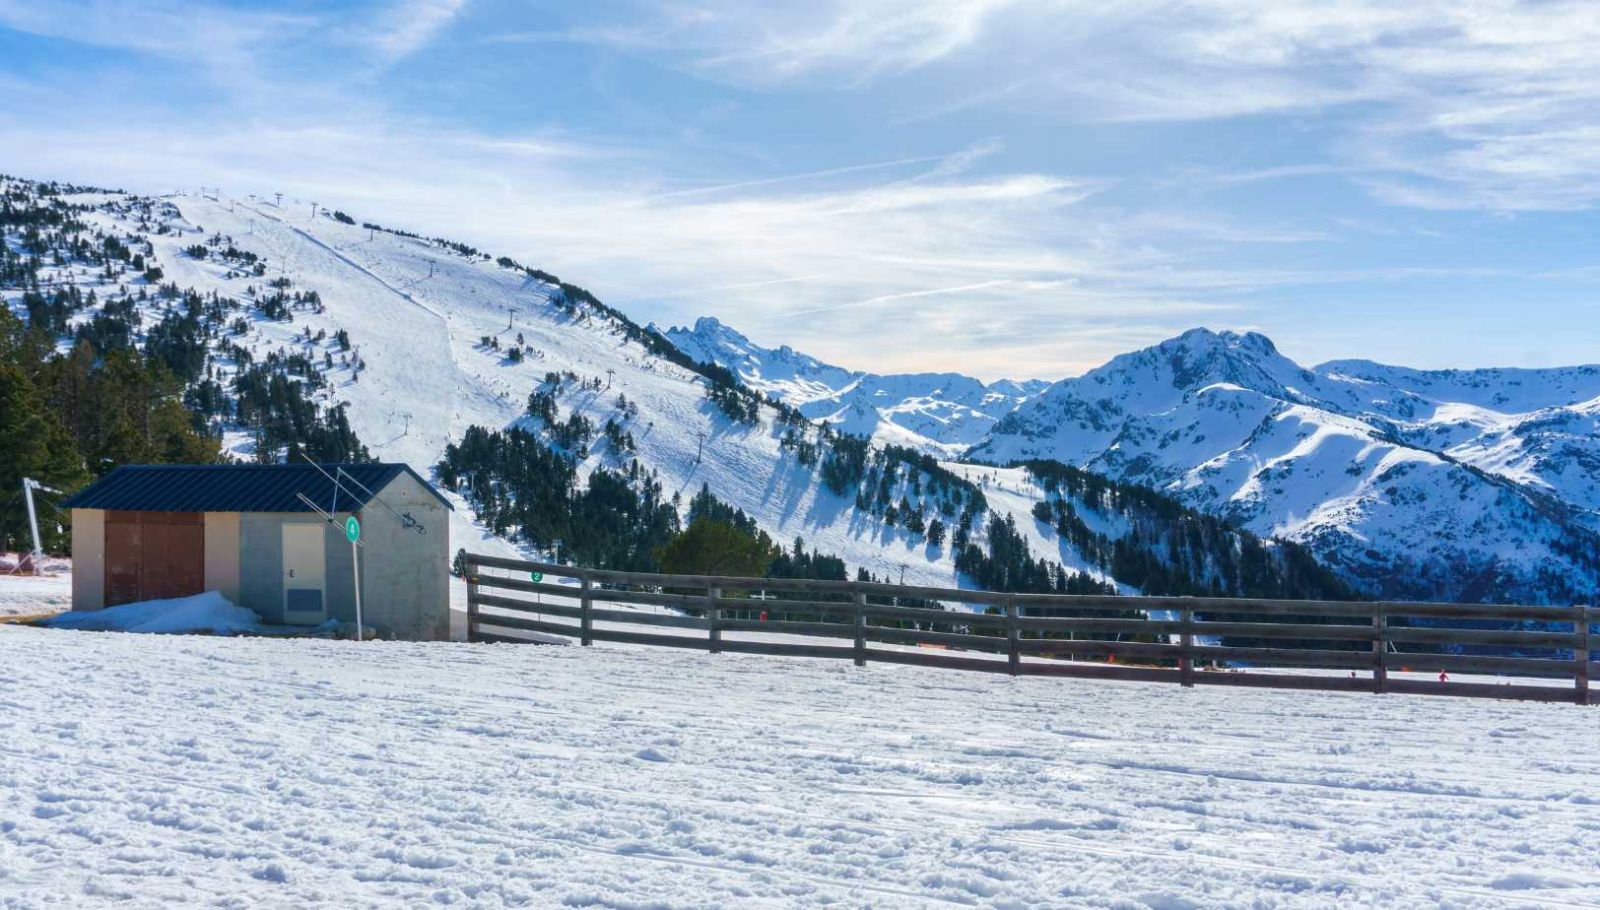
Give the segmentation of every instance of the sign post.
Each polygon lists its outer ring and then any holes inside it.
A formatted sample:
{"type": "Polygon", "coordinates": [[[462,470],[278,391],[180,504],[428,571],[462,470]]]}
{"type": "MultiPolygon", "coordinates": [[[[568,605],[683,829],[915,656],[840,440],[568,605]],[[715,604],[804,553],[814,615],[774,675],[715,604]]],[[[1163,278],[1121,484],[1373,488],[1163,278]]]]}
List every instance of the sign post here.
{"type": "Polygon", "coordinates": [[[358,519],[352,515],[347,518],[345,525],[345,535],[351,546],[355,603],[356,629],[356,641],[364,640],[364,630],[361,601],[358,542],[360,538],[361,528],[358,519]]]}
{"type": "MultiPolygon", "coordinates": [[[[356,625],[356,641],[364,640],[364,631],[361,602],[359,556],[359,551],[364,545],[360,542],[361,526],[355,515],[350,514],[343,525],[345,535],[351,546],[356,625]]],[[[336,527],[338,523],[335,513],[324,510],[302,492],[297,492],[296,496],[313,511],[323,518],[329,528],[336,527]]],[[[337,480],[335,489],[337,493],[337,480]]]]}

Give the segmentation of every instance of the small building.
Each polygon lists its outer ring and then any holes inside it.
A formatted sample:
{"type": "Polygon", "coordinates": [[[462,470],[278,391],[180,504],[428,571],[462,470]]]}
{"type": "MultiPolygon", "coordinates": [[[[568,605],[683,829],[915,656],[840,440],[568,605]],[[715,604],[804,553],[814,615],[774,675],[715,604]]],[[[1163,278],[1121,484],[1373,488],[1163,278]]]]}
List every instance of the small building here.
{"type": "Polygon", "coordinates": [[[359,523],[362,622],[383,638],[418,640],[448,639],[449,503],[427,482],[405,464],[123,466],[65,501],[72,514],[73,609],[81,611],[134,602],[217,591],[272,624],[316,626],[330,620],[355,622],[356,582],[346,524],[352,515],[359,523]]]}

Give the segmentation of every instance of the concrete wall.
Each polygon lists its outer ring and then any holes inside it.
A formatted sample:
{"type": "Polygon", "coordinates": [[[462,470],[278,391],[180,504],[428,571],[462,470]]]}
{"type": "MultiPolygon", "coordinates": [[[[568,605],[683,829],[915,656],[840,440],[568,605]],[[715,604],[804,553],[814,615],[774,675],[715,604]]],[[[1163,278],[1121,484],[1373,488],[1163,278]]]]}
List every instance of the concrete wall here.
{"type": "Polygon", "coordinates": [[[105,511],[96,509],[72,509],[72,609],[76,611],[103,609],[105,598],[104,548],[105,544],[105,511]]]}
{"type": "Polygon", "coordinates": [[[217,591],[232,602],[238,603],[240,594],[240,533],[241,513],[212,512],[204,514],[204,590],[217,591]]]}
{"type": "Polygon", "coordinates": [[[362,524],[362,585],[364,621],[386,638],[417,640],[449,640],[449,510],[424,486],[406,472],[386,485],[358,516],[362,524]],[[409,514],[426,533],[419,533],[416,527],[407,528],[403,516],[409,514]]]}
{"type": "Polygon", "coordinates": [[[306,513],[241,513],[239,527],[239,598],[235,602],[260,614],[265,622],[275,624],[284,622],[284,598],[282,552],[282,526],[287,523],[299,523],[323,526],[325,530],[325,602],[329,618],[347,621],[354,620],[354,587],[347,544],[340,529],[328,527],[318,515],[306,513]]]}
{"type": "MultiPolygon", "coordinates": [[[[361,567],[363,622],[384,638],[414,640],[449,640],[449,525],[447,508],[410,474],[403,474],[377,492],[377,498],[356,515],[362,527],[361,567]],[[404,514],[409,514],[427,533],[405,527],[404,514]]],[[[283,623],[282,525],[287,522],[319,524],[325,527],[325,601],[330,619],[355,622],[355,594],[351,547],[344,535],[343,522],[349,513],[339,513],[337,525],[329,526],[313,513],[244,513],[238,517],[239,597],[235,602],[259,613],[267,623],[283,623]]]]}

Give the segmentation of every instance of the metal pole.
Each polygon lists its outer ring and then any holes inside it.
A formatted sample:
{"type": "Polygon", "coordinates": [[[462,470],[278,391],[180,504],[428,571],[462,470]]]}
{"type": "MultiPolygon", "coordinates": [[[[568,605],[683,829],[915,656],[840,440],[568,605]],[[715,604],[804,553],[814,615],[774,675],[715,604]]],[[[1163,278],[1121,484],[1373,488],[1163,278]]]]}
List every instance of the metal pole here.
{"type": "Polygon", "coordinates": [[[356,629],[356,641],[364,640],[364,629],[362,611],[360,584],[359,559],[357,541],[352,540],[351,544],[355,601],[356,629]]]}
{"type": "Polygon", "coordinates": [[[39,485],[30,478],[24,477],[22,483],[33,544],[32,557],[34,574],[40,574],[43,555],[33,496],[34,489],[39,485]]]}

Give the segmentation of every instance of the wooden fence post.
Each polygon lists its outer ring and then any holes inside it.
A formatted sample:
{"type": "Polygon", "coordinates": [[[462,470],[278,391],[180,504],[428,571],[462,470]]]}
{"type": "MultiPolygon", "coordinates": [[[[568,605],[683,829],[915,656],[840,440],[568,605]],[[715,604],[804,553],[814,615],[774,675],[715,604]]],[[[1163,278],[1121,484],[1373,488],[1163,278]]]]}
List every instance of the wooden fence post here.
{"type": "Polygon", "coordinates": [[[1183,687],[1194,687],[1193,646],[1193,607],[1187,604],[1180,610],[1180,654],[1179,658],[1180,682],[1183,687]]]}
{"type": "Polygon", "coordinates": [[[715,654],[721,652],[721,630],[719,626],[720,607],[716,604],[716,599],[721,597],[721,589],[712,586],[708,591],[706,614],[709,632],[709,652],[715,654]]]}
{"type": "Polygon", "coordinates": [[[478,615],[478,607],[476,602],[478,593],[476,566],[467,552],[463,547],[459,552],[463,567],[464,578],[467,584],[466,639],[469,643],[478,641],[477,629],[478,615]]]}
{"type": "Polygon", "coordinates": [[[1020,633],[1018,625],[1018,610],[1014,594],[1008,594],[1006,602],[1008,661],[1009,674],[1015,676],[1020,675],[1020,633]]]}
{"type": "Polygon", "coordinates": [[[1590,705],[1590,677],[1589,668],[1591,652],[1591,638],[1589,609],[1585,606],[1578,606],[1575,630],[1578,634],[1576,651],[1575,682],[1575,702],[1580,705],[1590,705]]]}
{"type": "Polygon", "coordinates": [[[854,638],[853,646],[854,654],[854,662],[857,667],[865,666],[867,662],[866,645],[866,594],[858,591],[854,596],[854,611],[853,616],[854,638]]]}
{"type": "Polygon", "coordinates": [[[586,573],[580,576],[580,640],[582,646],[590,646],[593,640],[592,635],[592,599],[591,595],[592,581],[586,573]]]}
{"type": "Polygon", "coordinates": [[[1387,666],[1387,619],[1383,604],[1380,602],[1373,605],[1373,621],[1374,635],[1373,650],[1376,660],[1374,671],[1374,693],[1383,695],[1388,689],[1387,666]]]}

